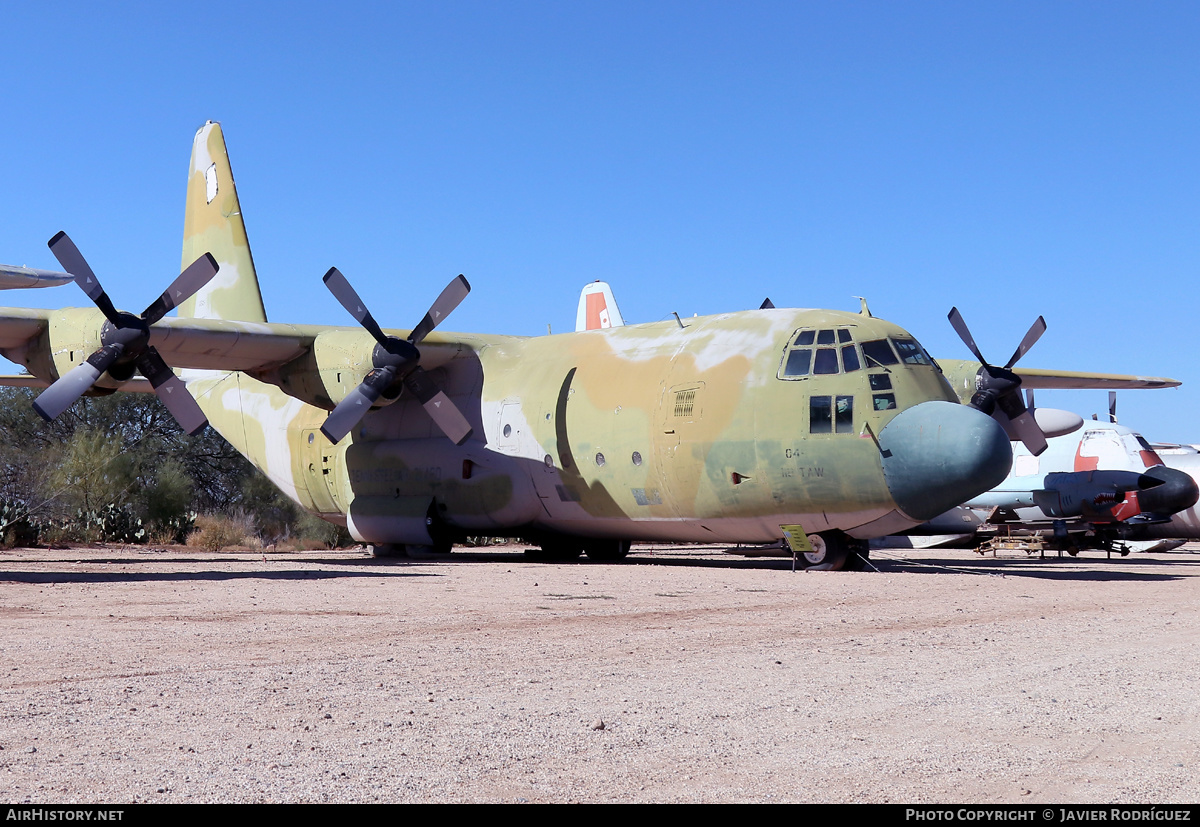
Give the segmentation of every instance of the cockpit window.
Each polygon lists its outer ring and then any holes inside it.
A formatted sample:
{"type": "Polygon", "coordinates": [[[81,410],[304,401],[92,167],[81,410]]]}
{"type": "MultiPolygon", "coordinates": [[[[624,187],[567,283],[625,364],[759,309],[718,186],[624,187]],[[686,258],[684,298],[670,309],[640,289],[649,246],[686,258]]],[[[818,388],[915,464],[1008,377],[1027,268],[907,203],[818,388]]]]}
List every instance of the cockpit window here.
{"type": "Polygon", "coordinates": [[[852,345],[846,345],[841,348],[842,358],[844,371],[849,373],[860,369],[860,363],[856,348],[852,345]]]}
{"type": "Polygon", "coordinates": [[[897,364],[899,361],[888,344],[887,340],[874,340],[861,343],[863,354],[867,362],[868,368],[874,365],[883,366],[897,364]]]}
{"type": "Polygon", "coordinates": [[[818,348],[816,351],[816,356],[813,373],[817,375],[832,375],[838,373],[838,361],[836,348],[818,348]]]}
{"type": "Polygon", "coordinates": [[[809,375],[812,356],[812,351],[809,349],[797,349],[789,352],[787,356],[787,360],[784,367],[783,376],[792,377],[800,377],[809,375]]]}
{"type": "Polygon", "coordinates": [[[812,376],[835,375],[844,372],[853,372],[862,369],[862,362],[853,338],[852,330],[846,328],[828,328],[824,329],[805,329],[797,331],[789,346],[778,374],[779,378],[796,379],[812,376]]]}
{"type": "Polygon", "coordinates": [[[897,352],[904,363],[911,365],[929,365],[930,361],[919,344],[910,339],[893,339],[892,342],[895,347],[897,352]]]}

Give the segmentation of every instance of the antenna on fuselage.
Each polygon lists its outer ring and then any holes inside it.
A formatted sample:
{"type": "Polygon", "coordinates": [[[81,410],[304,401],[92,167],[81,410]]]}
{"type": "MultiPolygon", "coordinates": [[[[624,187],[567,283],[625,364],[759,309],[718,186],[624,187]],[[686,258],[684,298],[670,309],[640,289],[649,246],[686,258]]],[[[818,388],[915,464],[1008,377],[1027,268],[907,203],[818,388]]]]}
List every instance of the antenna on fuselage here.
{"type": "Polygon", "coordinates": [[[868,306],[867,301],[864,297],[858,296],[854,296],[854,298],[858,298],[860,302],[861,307],[860,314],[869,317],[873,317],[870,311],[868,306]]]}

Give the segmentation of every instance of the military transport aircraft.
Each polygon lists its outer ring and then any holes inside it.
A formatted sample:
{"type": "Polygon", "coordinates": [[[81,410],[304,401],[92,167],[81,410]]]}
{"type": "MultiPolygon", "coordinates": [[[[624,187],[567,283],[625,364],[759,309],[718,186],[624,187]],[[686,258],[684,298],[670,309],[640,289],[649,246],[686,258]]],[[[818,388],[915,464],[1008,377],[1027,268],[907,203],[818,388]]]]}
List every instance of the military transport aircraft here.
{"type": "MultiPolygon", "coordinates": [[[[39,413],[51,419],[85,393],[109,393],[141,373],[188,432],[211,425],[296,502],[377,548],[422,546],[445,550],[465,535],[522,536],[552,555],[621,559],[633,540],[766,543],[789,534],[807,552],[800,561],[821,569],[860,564],[866,540],[910,528],[1001,482],[1012,464],[1009,438],[990,410],[1033,443],[1045,438],[1024,410],[1015,373],[976,363],[974,403],[961,405],[947,377],[909,333],[864,311],[767,309],[539,337],[441,333],[435,329],[470,290],[462,276],[453,280],[412,330],[383,330],[345,277],[331,268],[324,284],[359,326],[339,327],[267,323],[221,128],[209,121],[195,135],[187,191],[182,275],[140,315],[117,311],[71,239],[61,232],[49,242],[56,257],[97,306],[54,310],[0,309],[0,352],[49,386],[35,401],[39,413]]],[[[1035,342],[1045,324],[1032,327],[1008,367],[1035,342]]],[[[1137,377],[1101,377],[1124,388],[1137,377]]]]}

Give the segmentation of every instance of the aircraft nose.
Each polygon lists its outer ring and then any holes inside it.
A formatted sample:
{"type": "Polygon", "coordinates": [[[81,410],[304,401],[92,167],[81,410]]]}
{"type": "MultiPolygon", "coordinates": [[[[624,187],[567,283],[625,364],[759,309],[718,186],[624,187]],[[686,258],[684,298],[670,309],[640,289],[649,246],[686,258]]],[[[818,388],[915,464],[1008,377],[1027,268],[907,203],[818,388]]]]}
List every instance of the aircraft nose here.
{"type": "Polygon", "coordinates": [[[999,484],[1007,475],[1012,463],[1012,451],[1008,436],[993,418],[969,406],[942,401],[927,401],[905,410],[892,419],[879,435],[885,480],[894,501],[903,513],[916,520],[929,520],[999,484]]]}
{"type": "Polygon", "coordinates": [[[1166,517],[1195,505],[1200,496],[1196,481],[1188,473],[1165,466],[1157,466],[1145,469],[1143,475],[1162,482],[1152,487],[1138,492],[1138,504],[1143,513],[1149,512],[1166,517]]]}

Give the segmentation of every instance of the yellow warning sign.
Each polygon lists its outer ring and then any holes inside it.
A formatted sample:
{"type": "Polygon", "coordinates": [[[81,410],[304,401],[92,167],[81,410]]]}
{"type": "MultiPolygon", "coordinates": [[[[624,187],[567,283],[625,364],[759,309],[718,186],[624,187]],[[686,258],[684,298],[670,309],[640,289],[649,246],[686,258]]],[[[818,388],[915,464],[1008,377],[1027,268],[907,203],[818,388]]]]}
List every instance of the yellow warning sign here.
{"type": "Polygon", "coordinates": [[[790,549],[793,553],[812,553],[814,550],[812,545],[803,529],[801,525],[781,525],[780,527],[784,533],[784,537],[790,549]]]}

